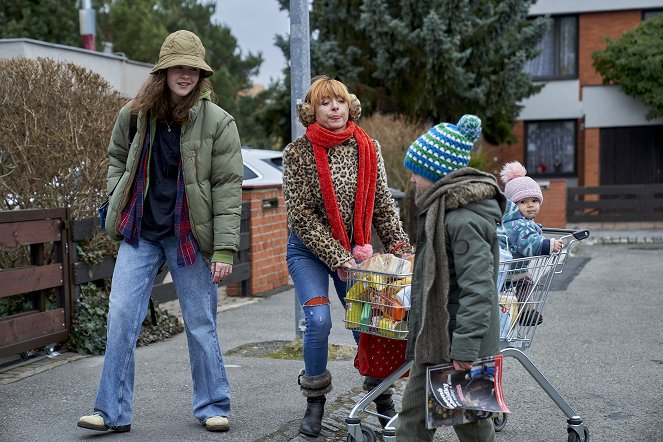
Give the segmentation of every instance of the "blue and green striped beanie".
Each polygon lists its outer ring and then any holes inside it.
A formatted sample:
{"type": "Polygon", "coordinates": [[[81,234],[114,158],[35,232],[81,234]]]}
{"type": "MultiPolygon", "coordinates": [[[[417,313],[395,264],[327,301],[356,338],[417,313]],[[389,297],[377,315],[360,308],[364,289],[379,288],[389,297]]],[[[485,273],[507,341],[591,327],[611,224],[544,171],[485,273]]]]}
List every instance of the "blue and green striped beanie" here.
{"type": "Polygon", "coordinates": [[[467,114],[461,117],[456,125],[449,123],[441,123],[433,127],[427,132],[414,141],[407,151],[404,161],[404,166],[415,173],[434,182],[455,170],[466,167],[469,162],[471,152],[481,133],[481,121],[479,117],[467,114]]]}

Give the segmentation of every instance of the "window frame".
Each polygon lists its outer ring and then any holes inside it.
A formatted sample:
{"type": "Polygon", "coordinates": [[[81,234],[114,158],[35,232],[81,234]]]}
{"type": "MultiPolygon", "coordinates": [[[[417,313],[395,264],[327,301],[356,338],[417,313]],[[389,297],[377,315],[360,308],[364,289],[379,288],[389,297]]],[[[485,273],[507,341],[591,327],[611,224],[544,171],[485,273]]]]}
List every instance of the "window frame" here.
{"type": "Polygon", "coordinates": [[[578,176],[578,157],[579,135],[579,123],[577,119],[545,119],[543,120],[528,120],[524,121],[523,151],[524,163],[528,176],[535,178],[574,178],[578,176]],[[553,123],[565,123],[570,122],[573,124],[574,137],[573,144],[574,155],[573,153],[573,172],[559,172],[561,173],[549,172],[541,173],[527,166],[529,162],[529,152],[528,148],[529,138],[529,130],[528,128],[530,124],[553,123]]]}
{"type": "MultiPolygon", "coordinates": [[[[574,45],[575,55],[575,65],[573,74],[557,74],[536,76],[530,73],[533,81],[542,81],[565,80],[575,79],[579,78],[579,14],[566,14],[564,15],[555,15],[550,17],[553,21],[552,25],[554,34],[554,71],[559,73],[561,62],[561,45],[560,41],[561,37],[561,23],[563,18],[574,18],[576,32],[574,45]]],[[[543,54],[540,54],[533,59],[534,60],[543,54]]]]}

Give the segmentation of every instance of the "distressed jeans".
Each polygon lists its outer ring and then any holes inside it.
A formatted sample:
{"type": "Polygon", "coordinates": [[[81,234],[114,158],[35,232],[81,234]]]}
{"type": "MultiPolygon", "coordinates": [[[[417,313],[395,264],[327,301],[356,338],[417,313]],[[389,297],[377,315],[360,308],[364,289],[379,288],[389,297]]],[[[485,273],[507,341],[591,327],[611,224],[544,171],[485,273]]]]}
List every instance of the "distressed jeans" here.
{"type": "MultiPolygon", "coordinates": [[[[294,233],[290,233],[287,245],[286,261],[300,304],[303,309],[306,325],[306,329],[303,341],[303,353],[306,376],[315,376],[323,373],[327,369],[328,351],[328,339],[332,325],[330,306],[329,302],[320,305],[306,306],[307,302],[314,298],[320,297],[329,298],[329,277],[331,276],[337,295],[345,309],[345,301],[346,283],[339,278],[337,272],[328,268],[294,233]]],[[[354,332],[356,342],[359,334],[354,332]]]]}
{"type": "Polygon", "coordinates": [[[132,419],[132,399],[134,384],[135,356],[136,343],[147,309],[154,279],[162,262],[167,261],[179,299],[187,337],[193,385],[193,415],[201,421],[216,415],[228,416],[230,411],[230,389],[217,336],[216,319],[218,294],[217,285],[212,283],[209,263],[199,252],[195,263],[181,268],[177,267],[178,241],[174,236],[155,242],[140,238],[139,245],[135,248],[123,241],[120,246],[112,279],[107,330],[107,342],[102,373],[94,408],[104,419],[107,426],[120,426],[130,424],[132,419]]]}

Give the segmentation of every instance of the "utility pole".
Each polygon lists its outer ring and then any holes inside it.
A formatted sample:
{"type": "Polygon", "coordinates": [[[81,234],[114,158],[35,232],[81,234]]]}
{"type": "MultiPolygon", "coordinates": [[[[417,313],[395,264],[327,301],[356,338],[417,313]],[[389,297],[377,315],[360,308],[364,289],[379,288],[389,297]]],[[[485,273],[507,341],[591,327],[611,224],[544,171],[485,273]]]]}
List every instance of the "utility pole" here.
{"type": "MultiPolygon", "coordinates": [[[[305,133],[305,129],[297,117],[297,103],[303,100],[310,85],[311,74],[310,69],[310,42],[309,19],[309,0],[290,0],[290,60],[291,82],[291,134],[293,140],[305,133]]],[[[296,338],[303,338],[305,327],[304,315],[295,292],[295,332],[296,338]]]]}

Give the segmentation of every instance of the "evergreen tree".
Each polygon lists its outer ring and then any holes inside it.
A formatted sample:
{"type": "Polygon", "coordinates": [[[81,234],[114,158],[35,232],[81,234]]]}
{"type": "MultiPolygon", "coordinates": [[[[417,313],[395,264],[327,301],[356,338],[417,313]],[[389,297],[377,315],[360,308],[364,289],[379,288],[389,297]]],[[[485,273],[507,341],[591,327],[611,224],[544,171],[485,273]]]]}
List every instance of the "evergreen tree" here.
{"type": "MultiPolygon", "coordinates": [[[[484,122],[484,134],[488,141],[495,143],[512,140],[512,127],[520,110],[518,103],[540,89],[523,70],[527,61],[536,55],[536,46],[549,26],[546,18],[528,19],[527,14],[534,0],[313,0],[311,14],[311,54],[312,74],[324,73],[343,78],[358,95],[366,112],[376,110],[387,113],[400,113],[433,123],[457,120],[464,112],[480,115],[484,122]]],[[[281,6],[286,9],[288,0],[280,0],[281,6]]]]}
{"type": "Polygon", "coordinates": [[[30,38],[48,42],[80,47],[82,43],[82,38],[80,34],[78,0],[3,0],[0,9],[0,38],[30,38]]]}
{"type": "Polygon", "coordinates": [[[663,39],[663,15],[659,15],[644,22],[630,32],[625,32],[619,40],[612,40],[606,37],[607,47],[602,51],[593,52],[593,66],[602,76],[605,83],[618,83],[625,94],[635,97],[640,97],[651,109],[646,116],[649,120],[663,115],[663,78],[661,74],[663,70],[663,50],[661,46],[663,39]]]}

